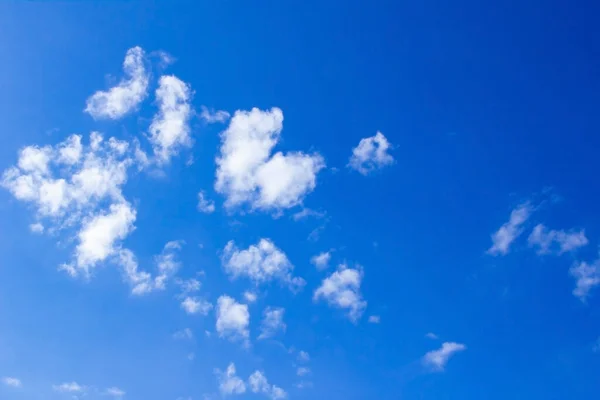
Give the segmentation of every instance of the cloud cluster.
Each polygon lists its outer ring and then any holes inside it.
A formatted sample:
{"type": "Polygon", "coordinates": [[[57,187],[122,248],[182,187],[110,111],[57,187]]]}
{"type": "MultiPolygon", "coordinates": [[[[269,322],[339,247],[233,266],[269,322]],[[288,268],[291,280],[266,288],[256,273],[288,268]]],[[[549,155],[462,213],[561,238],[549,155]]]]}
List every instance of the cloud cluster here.
{"type": "Polygon", "coordinates": [[[297,290],[301,288],[305,285],[305,281],[301,278],[292,276],[294,267],[283,252],[278,248],[274,244],[271,240],[262,238],[256,245],[252,245],[244,250],[239,250],[233,241],[228,242],[222,253],[222,262],[225,272],[233,279],[241,277],[246,277],[258,285],[272,281],[277,280],[283,284],[287,285],[293,290],[297,290]]]}
{"type": "Polygon", "coordinates": [[[248,383],[253,393],[260,393],[265,395],[273,400],[279,400],[287,398],[287,393],[281,388],[275,385],[270,384],[263,372],[257,370],[253,373],[252,373],[248,379],[248,383]]]}
{"type": "Polygon", "coordinates": [[[347,166],[354,169],[363,175],[367,175],[372,172],[394,163],[394,159],[388,152],[390,145],[387,139],[381,132],[377,132],[375,136],[361,139],[357,147],[352,149],[352,155],[347,166]]]}
{"type": "Polygon", "coordinates": [[[244,394],[248,387],[253,393],[260,394],[264,394],[272,400],[282,400],[287,398],[287,393],[281,388],[275,385],[269,383],[263,372],[257,370],[250,375],[246,385],[246,382],[236,375],[236,368],[234,363],[230,363],[225,372],[215,368],[215,373],[219,382],[219,390],[222,396],[239,395],[244,394]]]}
{"type": "Polygon", "coordinates": [[[600,257],[590,264],[586,262],[579,262],[572,266],[569,271],[571,276],[576,279],[576,286],[572,293],[581,300],[585,302],[593,288],[600,285],[600,257]]]}
{"type": "Polygon", "coordinates": [[[321,286],[315,290],[313,297],[314,302],[323,298],[330,306],[346,310],[348,318],[355,323],[361,317],[368,303],[363,298],[360,289],[363,276],[363,272],[360,266],[354,269],[350,268],[343,264],[338,267],[338,270],[334,272],[328,277],[323,280],[321,286]]]}
{"type": "Polygon", "coordinates": [[[236,375],[236,369],[234,363],[230,363],[224,373],[219,370],[215,370],[215,374],[217,375],[219,382],[219,389],[222,395],[228,395],[241,394],[246,392],[246,386],[244,381],[236,375]]]}
{"type": "Polygon", "coordinates": [[[279,141],[283,125],[283,112],[277,108],[265,111],[254,108],[249,111],[236,111],[226,130],[221,133],[222,144],[216,161],[217,165],[215,190],[226,197],[225,206],[231,209],[246,203],[253,209],[268,210],[283,210],[300,204],[305,196],[316,187],[316,174],[325,166],[323,158],[318,154],[307,154],[300,152],[270,154],[279,141]]]}
{"type": "MultiPolygon", "coordinates": [[[[54,146],[27,146],[20,151],[17,165],[9,168],[3,173],[1,185],[12,193],[15,198],[34,206],[37,220],[44,220],[53,227],[49,233],[66,228],[79,228],[76,237],[77,242],[72,263],[64,265],[64,269],[74,275],[81,273],[89,275],[90,269],[118,252],[121,241],[133,231],[137,212],[124,198],[122,188],[127,180],[127,171],[133,162],[130,156],[128,143],[112,138],[105,140],[98,132],[92,132],[87,145],[83,145],[81,135],[72,135],[62,142],[54,146]]],[[[31,229],[40,233],[45,231],[40,221],[31,229]]]]}

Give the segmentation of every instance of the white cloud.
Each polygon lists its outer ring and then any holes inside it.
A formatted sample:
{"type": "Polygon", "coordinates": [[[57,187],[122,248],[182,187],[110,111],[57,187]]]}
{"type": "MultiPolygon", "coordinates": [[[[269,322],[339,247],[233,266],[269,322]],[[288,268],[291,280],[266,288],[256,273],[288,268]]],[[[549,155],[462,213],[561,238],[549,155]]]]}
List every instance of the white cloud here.
{"type": "Polygon", "coordinates": [[[592,289],[600,284],[600,258],[591,263],[583,262],[577,263],[570,268],[570,275],[576,279],[576,286],[572,293],[583,302],[585,302],[592,289]]]}
{"type": "Polygon", "coordinates": [[[227,121],[230,117],[230,115],[227,111],[210,109],[204,106],[201,106],[200,118],[204,120],[208,123],[223,123],[227,121]]]}
{"type": "Polygon", "coordinates": [[[186,295],[190,293],[194,293],[199,291],[201,287],[201,282],[194,278],[193,278],[186,280],[176,279],[175,282],[180,286],[182,294],[186,295]]]}
{"type": "Polygon", "coordinates": [[[192,330],[189,328],[185,328],[182,330],[178,331],[173,334],[173,338],[177,340],[189,340],[193,339],[194,336],[192,330]]]}
{"type": "Polygon", "coordinates": [[[75,251],[77,266],[83,270],[87,275],[89,268],[106,259],[117,252],[116,244],[119,240],[123,240],[133,229],[133,224],[136,218],[136,211],[127,203],[110,205],[109,213],[103,213],[95,216],[85,223],[78,235],[79,242],[75,251]]]}
{"type": "Polygon", "coordinates": [[[510,246],[517,237],[520,236],[523,230],[521,227],[528,219],[532,211],[531,207],[529,203],[526,203],[519,206],[511,212],[509,221],[502,225],[495,233],[491,235],[493,245],[488,249],[487,253],[493,255],[505,255],[508,253],[510,246]]]}
{"type": "Polygon", "coordinates": [[[368,322],[374,324],[379,324],[381,320],[380,316],[378,315],[372,315],[368,317],[368,322]]]}
{"type": "Polygon", "coordinates": [[[586,238],[584,230],[567,232],[563,230],[550,230],[542,224],[538,224],[533,230],[528,239],[529,247],[538,247],[537,253],[541,255],[553,253],[560,254],[567,252],[573,251],[588,244],[588,239],[586,238]]]}
{"type": "Polygon", "coordinates": [[[221,133],[222,144],[217,162],[215,189],[226,196],[225,207],[232,208],[248,203],[252,209],[271,210],[282,210],[301,204],[304,197],[316,187],[316,175],[325,165],[322,157],[317,153],[310,155],[299,152],[292,152],[285,155],[280,152],[271,155],[272,150],[279,141],[283,122],[283,112],[277,108],[265,111],[254,108],[250,111],[236,111],[227,129],[221,133]]]}
{"type": "Polygon", "coordinates": [[[441,348],[427,353],[425,355],[423,358],[423,364],[435,371],[443,371],[449,359],[455,354],[462,351],[466,350],[466,346],[463,344],[452,342],[444,342],[441,348]]]}
{"type": "Polygon", "coordinates": [[[147,95],[149,79],[149,75],[145,67],[145,52],[139,47],[133,47],[127,51],[123,65],[125,78],[120,81],[118,85],[113,87],[106,91],[98,91],[88,98],[85,111],[91,115],[94,119],[119,119],[131,111],[135,110],[147,95]]]}
{"type": "Polygon", "coordinates": [[[321,252],[321,253],[312,257],[310,261],[317,269],[322,270],[327,268],[330,260],[331,258],[331,253],[329,252],[321,252]]]}
{"type": "Polygon", "coordinates": [[[430,332],[426,334],[425,337],[433,340],[437,340],[439,336],[434,333],[430,332]]]}
{"type": "Polygon", "coordinates": [[[285,332],[287,325],[283,321],[285,309],[280,307],[272,308],[274,307],[267,307],[263,313],[263,319],[261,323],[261,332],[258,339],[266,339],[274,336],[280,332],[285,332]]]}
{"type": "Polygon", "coordinates": [[[298,290],[305,285],[305,281],[301,278],[292,276],[294,267],[283,252],[275,246],[273,242],[268,239],[262,238],[256,245],[252,245],[247,249],[243,250],[239,250],[233,241],[228,242],[223,251],[222,258],[223,267],[226,273],[233,279],[241,277],[246,277],[251,280],[257,285],[275,280],[287,285],[293,290],[298,290]]]}
{"type": "Polygon", "coordinates": [[[292,218],[296,221],[310,217],[320,218],[324,217],[327,213],[314,210],[307,208],[303,208],[301,211],[297,212],[292,215],[292,218]]]}
{"type": "Polygon", "coordinates": [[[242,340],[247,343],[247,341],[249,334],[248,328],[250,320],[250,316],[247,305],[239,303],[229,296],[223,295],[218,298],[216,312],[217,317],[216,324],[216,330],[220,337],[228,338],[231,340],[242,340]]]}
{"type": "Polygon", "coordinates": [[[40,223],[32,223],[34,224],[30,224],[30,231],[34,233],[40,234],[44,232],[44,225],[40,223]]]}
{"type": "Polygon", "coordinates": [[[67,393],[81,393],[85,391],[85,387],[82,386],[75,382],[68,382],[58,385],[53,385],[53,389],[58,392],[67,393]]]}
{"type": "Polygon", "coordinates": [[[189,314],[193,314],[208,315],[213,306],[212,304],[205,300],[203,300],[197,297],[186,297],[181,303],[181,307],[189,314]]]}
{"type": "Polygon", "coordinates": [[[217,369],[215,372],[219,380],[219,390],[223,396],[231,395],[235,395],[242,394],[246,392],[246,386],[243,380],[236,376],[236,369],[234,363],[230,363],[224,373],[217,369]]]}
{"type": "Polygon", "coordinates": [[[176,154],[183,147],[187,147],[191,146],[192,142],[190,135],[189,121],[191,113],[190,101],[192,94],[191,89],[187,84],[176,77],[172,76],[161,76],[158,87],[156,91],[156,97],[159,108],[158,112],[154,117],[149,129],[149,139],[152,144],[155,155],[159,164],[164,164],[169,162],[170,158],[176,154]]]}
{"type": "Polygon", "coordinates": [[[54,235],[62,231],[77,231],[74,239],[78,242],[73,255],[73,261],[64,264],[62,268],[74,276],[81,272],[88,273],[90,268],[116,254],[120,247],[120,243],[133,229],[136,212],[123,196],[122,187],[127,180],[127,169],[133,163],[129,153],[118,150],[124,147],[120,145],[115,147],[116,139],[105,141],[100,133],[92,132],[88,146],[82,146],[80,136],[73,135],[54,146],[27,146],[20,151],[17,165],[9,168],[3,173],[1,185],[12,193],[16,198],[34,206],[37,222],[31,226],[32,230],[41,233],[42,229],[54,235]]]}
{"type": "Polygon", "coordinates": [[[3,377],[2,379],[2,383],[7,386],[15,388],[20,388],[22,387],[22,383],[20,379],[12,377],[3,377]]]}
{"type": "Polygon", "coordinates": [[[130,284],[133,295],[142,295],[150,292],[155,288],[153,283],[151,274],[147,272],[139,270],[137,260],[133,252],[127,249],[121,249],[116,263],[122,267],[125,281],[130,284]]]}
{"type": "Polygon", "coordinates": [[[298,354],[297,358],[299,362],[308,362],[310,359],[310,354],[305,351],[300,351],[298,354]]]}
{"type": "Polygon", "coordinates": [[[267,378],[262,372],[257,370],[248,378],[248,383],[253,393],[260,393],[264,394],[273,400],[283,399],[287,398],[287,394],[284,390],[277,386],[269,384],[267,378]]]}
{"type": "Polygon", "coordinates": [[[203,191],[198,192],[198,207],[197,205],[198,210],[204,213],[213,213],[215,210],[215,205],[214,201],[208,199],[207,200],[203,191]]]}
{"type": "Polygon", "coordinates": [[[122,398],[126,394],[124,391],[117,387],[111,387],[106,389],[106,394],[113,397],[118,398],[122,398]]]}
{"type": "Polygon", "coordinates": [[[156,256],[155,260],[158,268],[158,275],[155,279],[155,286],[159,289],[164,289],[167,281],[177,272],[181,265],[178,259],[178,252],[181,248],[184,242],[182,241],[171,241],[166,243],[161,254],[156,256]]]}
{"type": "Polygon", "coordinates": [[[246,290],[243,294],[245,300],[249,303],[254,303],[257,299],[257,294],[253,292],[247,291],[246,290]]]}
{"type": "Polygon", "coordinates": [[[381,132],[377,132],[375,136],[361,139],[357,147],[354,148],[348,164],[349,167],[356,170],[363,175],[367,175],[376,170],[392,164],[395,160],[388,152],[390,145],[386,138],[381,132]]]}
{"type": "Polygon", "coordinates": [[[334,272],[327,278],[323,280],[321,286],[315,290],[313,297],[314,302],[320,299],[324,299],[330,306],[346,310],[348,318],[355,323],[361,317],[368,303],[363,299],[360,291],[360,287],[363,276],[362,268],[358,267],[356,269],[352,269],[343,264],[338,267],[338,270],[334,272]]]}
{"type": "Polygon", "coordinates": [[[310,374],[310,369],[306,367],[298,367],[297,370],[297,376],[304,376],[310,374]]]}

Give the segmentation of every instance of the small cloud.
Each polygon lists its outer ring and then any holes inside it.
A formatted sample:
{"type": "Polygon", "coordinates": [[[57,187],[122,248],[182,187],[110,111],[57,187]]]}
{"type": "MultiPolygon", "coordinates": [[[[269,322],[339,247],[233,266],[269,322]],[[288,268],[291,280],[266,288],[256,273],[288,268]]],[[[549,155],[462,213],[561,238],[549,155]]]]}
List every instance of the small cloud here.
{"type": "Polygon", "coordinates": [[[297,360],[300,362],[306,362],[310,361],[310,354],[305,351],[301,351],[298,353],[297,360]]]}
{"type": "Polygon", "coordinates": [[[283,320],[285,309],[283,308],[277,308],[267,307],[263,313],[263,319],[261,325],[261,332],[258,339],[266,339],[275,336],[279,332],[285,332],[287,327],[283,320]]]}
{"type": "Polygon", "coordinates": [[[423,364],[429,367],[434,371],[443,371],[447,363],[452,356],[457,353],[466,350],[466,346],[463,344],[452,342],[444,342],[441,348],[437,350],[431,351],[425,354],[423,358],[423,364]]]}
{"type": "Polygon", "coordinates": [[[306,367],[298,367],[297,370],[297,376],[304,376],[310,374],[310,369],[306,367]]]}
{"type": "Polygon", "coordinates": [[[218,377],[219,383],[219,390],[223,396],[230,395],[236,395],[241,394],[246,392],[246,386],[243,380],[239,378],[236,374],[236,369],[234,363],[230,363],[227,368],[225,372],[222,372],[216,368],[215,373],[218,377]]]}
{"type": "Polygon", "coordinates": [[[322,270],[327,268],[330,260],[331,258],[331,254],[328,250],[328,252],[322,252],[319,254],[312,257],[310,261],[317,269],[322,270]]]}
{"type": "Polygon", "coordinates": [[[200,117],[202,119],[208,123],[224,123],[231,117],[228,111],[210,109],[204,106],[201,106],[201,110],[200,117]]]}
{"type": "Polygon", "coordinates": [[[348,317],[352,322],[356,323],[363,313],[368,303],[363,298],[360,289],[363,276],[362,267],[350,268],[343,264],[339,266],[337,271],[333,272],[330,276],[323,280],[321,286],[315,290],[313,297],[313,301],[324,300],[332,307],[342,309],[346,311],[348,317]]]}
{"type": "Polygon", "coordinates": [[[41,223],[37,222],[39,223],[34,223],[29,226],[32,233],[40,234],[44,232],[44,227],[41,223]]]}
{"type": "Polygon", "coordinates": [[[512,211],[508,222],[504,224],[494,233],[491,236],[493,244],[487,251],[487,253],[494,256],[499,255],[506,255],[508,252],[511,245],[518,236],[523,232],[522,225],[527,221],[531,214],[532,208],[529,203],[523,203],[512,211]]]}
{"type": "Polygon", "coordinates": [[[600,257],[591,264],[584,262],[575,263],[570,269],[570,275],[576,279],[576,286],[572,293],[579,298],[582,302],[586,301],[591,290],[600,284],[600,257]]]}
{"type": "Polygon", "coordinates": [[[297,221],[311,217],[318,218],[316,219],[323,218],[326,214],[325,212],[321,212],[307,208],[303,208],[302,210],[293,214],[292,217],[294,221],[297,221]]]}
{"type": "Polygon", "coordinates": [[[187,357],[189,359],[187,360],[193,361],[195,358],[195,353],[191,352],[192,353],[189,353],[187,357]]]}
{"type": "Polygon", "coordinates": [[[430,332],[426,334],[425,337],[433,340],[437,340],[439,336],[434,333],[430,332]]]}
{"type": "Polygon", "coordinates": [[[248,329],[249,326],[250,316],[247,305],[238,303],[232,298],[226,295],[223,295],[218,298],[216,311],[217,315],[216,326],[216,330],[220,337],[227,338],[232,341],[243,340],[246,344],[250,333],[248,329]]]}
{"type": "Polygon", "coordinates": [[[347,166],[357,171],[363,175],[367,175],[372,172],[394,163],[394,159],[388,152],[390,145],[386,138],[381,132],[377,132],[375,136],[361,139],[357,147],[352,150],[352,155],[347,166]]]}
{"type": "Polygon", "coordinates": [[[245,291],[243,294],[245,300],[249,303],[254,303],[257,299],[257,294],[254,292],[249,291],[245,291]]]}
{"type": "Polygon", "coordinates": [[[564,253],[574,251],[588,244],[588,239],[586,238],[584,230],[567,232],[563,230],[549,230],[542,224],[538,224],[533,230],[528,239],[529,246],[538,248],[537,253],[540,255],[544,255],[553,253],[560,255],[564,253]]]}
{"type": "Polygon", "coordinates": [[[214,212],[215,210],[215,205],[214,201],[210,200],[205,197],[204,191],[200,191],[198,194],[198,203],[197,207],[199,211],[209,214],[214,212]]]}
{"type": "Polygon", "coordinates": [[[189,328],[185,328],[185,329],[178,331],[173,334],[173,338],[177,340],[189,340],[193,339],[193,333],[191,329],[189,328]]]}
{"type": "Polygon", "coordinates": [[[125,396],[126,393],[122,390],[116,387],[111,387],[107,389],[106,390],[106,394],[115,398],[119,399],[125,396]]]}
{"type": "Polygon", "coordinates": [[[201,299],[197,297],[191,297],[187,296],[181,303],[181,307],[185,310],[186,313],[191,314],[198,314],[206,316],[213,307],[213,305],[209,302],[201,299]]]}
{"type": "Polygon", "coordinates": [[[372,315],[368,317],[368,322],[374,324],[379,324],[380,322],[380,316],[378,315],[372,315]]]}
{"type": "Polygon", "coordinates": [[[22,387],[22,383],[20,379],[12,377],[3,377],[2,379],[2,383],[7,386],[15,388],[20,388],[22,387]]]}
{"type": "Polygon", "coordinates": [[[74,382],[68,382],[57,385],[53,385],[53,390],[63,393],[81,393],[85,391],[85,387],[80,385],[77,383],[73,381],[74,382]]]}

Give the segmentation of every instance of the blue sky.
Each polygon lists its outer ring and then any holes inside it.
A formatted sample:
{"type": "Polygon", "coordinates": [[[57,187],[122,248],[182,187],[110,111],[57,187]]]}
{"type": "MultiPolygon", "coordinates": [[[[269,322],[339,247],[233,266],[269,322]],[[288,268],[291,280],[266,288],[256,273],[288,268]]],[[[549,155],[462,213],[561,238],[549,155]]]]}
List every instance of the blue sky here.
{"type": "Polygon", "coordinates": [[[105,399],[186,400],[224,399],[590,399],[600,391],[600,280],[598,192],[599,106],[597,5],[534,1],[494,6],[467,0],[410,2],[308,1],[301,2],[181,1],[4,2],[0,3],[0,104],[2,115],[0,222],[0,398],[15,400],[105,399]]]}

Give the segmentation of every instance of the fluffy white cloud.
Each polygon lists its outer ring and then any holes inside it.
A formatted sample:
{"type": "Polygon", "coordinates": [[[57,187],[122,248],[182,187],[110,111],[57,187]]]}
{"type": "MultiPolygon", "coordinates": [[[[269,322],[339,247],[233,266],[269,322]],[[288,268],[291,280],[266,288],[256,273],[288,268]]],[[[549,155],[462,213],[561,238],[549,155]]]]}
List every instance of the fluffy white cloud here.
{"type": "Polygon", "coordinates": [[[246,386],[243,380],[236,375],[236,369],[234,363],[230,363],[224,373],[219,370],[214,370],[219,380],[219,390],[223,396],[232,395],[242,394],[246,392],[246,386]]]}
{"type": "Polygon", "coordinates": [[[94,119],[119,119],[131,111],[135,110],[140,103],[144,100],[147,94],[149,79],[149,74],[145,67],[145,52],[139,47],[134,47],[127,51],[123,65],[125,77],[115,86],[106,91],[99,91],[95,93],[88,99],[85,111],[91,115],[94,119]]]}
{"type": "Polygon", "coordinates": [[[250,111],[236,111],[227,129],[221,133],[222,144],[219,156],[216,160],[217,166],[215,189],[226,196],[225,207],[232,208],[247,202],[252,209],[273,210],[280,210],[292,207],[301,203],[305,196],[316,187],[316,174],[325,166],[323,158],[317,153],[310,155],[299,152],[295,152],[284,154],[280,152],[271,155],[272,150],[279,141],[283,123],[283,112],[277,108],[265,111],[254,108],[250,111]]]}
{"type": "Polygon", "coordinates": [[[253,292],[247,291],[246,290],[243,294],[245,300],[249,303],[254,303],[257,299],[257,294],[253,292]]]}
{"type": "Polygon", "coordinates": [[[374,324],[379,324],[381,320],[380,316],[378,315],[372,315],[368,317],[368,322],[374,324]]]}
{"type": "Polygon", "coordinates": [[[181,303],[181,307],[189,314],[193,314],[208,315],[213,306],[210,302],[201,299],[197,297],[186,297],[181,303]]]}
{"type": "Polygon", "coordinates": [[[275,385],[270,385],[266,377],[262,372],[257,370],[248,378],[248,383],[253,393],[260,393],[264,394],[273,400],[278,400],[287,398],[287,393],[281,388],[275,385]]]}
{"type": "Polygon", "coordinates": [[[44,232],[44,225],[40,223],[34,223],[29,225],[31,232],[40,234],[44,232]]]}
{"type": "Polygon", "coordinates": [[[208,199],[207,200],[203,191],[198,192],[198,204],[197,206],[198,210],[204,213],[213,213],[215,210],[215,205],[214,201],[208,199]]]}
{"type": "Polygon", "coordinates": [[[149,129],[149,138],[152,145],[158,163],[163,164],[168,163],[171,157],[175,155],[182,147],[187,147],[191,146],[192,142],[190,135],[190,130],[189,121],[191,114],[190,100],[192,95],[191,88],[184,82],[174,76],[162,76],[159,82],[159,86],[156,91],[156,100],[159,107],[159,111],[154,117],[149,129]]]}
{"type": "Polygon", "coordinates": [[[310,261],[317,269],[322,270],[327,268],[330,260],[331,258],[331,253],[329,252],[321,252],[321,253],[312,257],[310,261]]]}
{"type": "Polygon", "coordinates": [[[202,119],[208,123],[224,123],[230,118],[230,114],[226,111],[209,109],[205,106],[201,106],[201,110],[200,117],[202,119]]]}
{"type": "Polygon", "coordinates": [[[493,244],[488,250],[487,253],[493,255],[505,255],[508,253],[510,246],[517,237],[520,236],[523,231],[522,226],[528,219],[532,211],[532,209],[529,203],[526,203],[519,206],[512,211],[508,222],[504,224],[494,233],[491,236],[493,244]]]}
{"type": "Polygon", "coordinates": [[[12,377],[3,377],[2,380],[1,380],[4,385],[15,388],[19,388],[22,387],[22,383],[20,379],[12,377]]]}
{"type": "Polygon", "coordinates": [[[124,397],[126,393],[124,391],[117,387],[111,387],[106,389],[106,394],[115,398],[120,398],[124,397]]]}
{"type": "Polygon", "coordinates": [[[125,203],[111,205],[108,213],[104,213],[95,216],[85,223],[78,235],[79,243],[75,250],[77,267],[82,269],[87,275],[89,268],[115,254],[118,250],[114,243],[125,238],[133,229],[133,224],[136,218],[136,212],[129,204],[125,203]]]}
{"type": "Polygon", "coordinates": [[[217,318],[216,323],[216,330],[220,337],[228,338],[231,340],[242,340],[246,343],[249,336],[248,328],[250,320],[250,316],[247,305],[239,303],[229,296],[224,295],[219,297],[217,301],[216,314],[217,318]]]}
{"type": "Polygon", "coordinates": [[[377,132],[375,136],[361,139],[357,147],[354,148],[348,164],[349,167],[356,170],[361,174],[366,175],[376,170],[384,167],[393,164],[394,160],[392,156],[388,152],[390,145],[386,138],[381,132],[377,132]]]}
{"type": "Polygon", "coordinates": [[[462,351],[466,350],[466,346],[463,344],[452,342],[444,342],[441,348],[436,350],[431,351],[425,354],[422,361],[424,365],[430,368],[435,371],[443,371],[449,359],[455,354],[462,351]]]}
{"type": "Polygon", "coordinates": [[[280,307],[272,308],[274,307],[267,307],[263,313],[263,319],[261,323],[261,332],[258,339],[266,339],[275,336],[279,332],[285,332],[287,326],[283,320],[285,309],[280,307]]]}
{"type": "Polygon", "coordinates": [[[368,303],[362,297],[360,290],[361,283],[363,276],[362,268],[358,267],[355,269],[349,268],[343,264],[339,266],[337,271],[333,272],[330,276],[323,280],[321,286],[314,291],[313,300],[316,301],[323,298],[330,306],[346,310],[348,318],[355,323],[362,315],[368,303]]]}
{"type": "Polygon", "coordinates": [[[567,232],[563,230],[550,230],[542,224],[538,224],[533,230],[528,239],[529,247],[538,247],[537,253],[541,255],[553,253],[560,254],[567,252],[573,251],[588,244],[588,239],[586,238],[584,230],[567,232]]]}
{"type": "Polygon", "coordinates": [[[600,258],[591,263],[583,262],[577,263],[570,268],[570,275],[576,279],[576,286],[572,293],[581,300],[585,302],[592,289],[600,284],[600,258]]]}
{"type": "Polygon", "coordinates": [[[83,146],[80,135],[73,135],[54,146],[27,146],[20,151],[17,165],[9,168],[3,173],[1,185],[8,190],[18,199],[32,205],[35,209],[36,217],[39,221],[31,226],[32,231],[40,233],[46,231],[52,234],[65,230],[78,230],[75,236],[76,244],[72,261],[60,267],[74,276],[81,272],[88,273],[93,266],[116,254],[120,248],[120,242],[132,231],[137,211],[125,199],[122,193],[122,187],[127,180],[127,170],[133,162],[124,143],[112,138],[107,141],[98,132],[91,132],[88,146],[83,146]],[[42,221],[49,226],[46,230],[42,221]]]}
{"type": "Polygon", "coordinates": [[[248,249],[240,250],[236,247],[233,241],[228,242],[223,251],[222,258],[223,267],[226,273],[233,279],[241,277],[247,277],[257,285],[275,280],[287,285],[293,290],[297,290],[301,288],[305,285],[305,281],[301,278],[292,276],[294,267],[283,252],[275,246],[273,242],[268,239],[263,238],[255,245],[251,245],[248,249]]]}
{"type": "Polygon", "coordinates": [[[58,392],[67,393],[81,393],[85,391],[85,387],[78,384],[79,383],[73,382],[67,382],[59,385],[53,385],[53,389],[58,392]]]}

